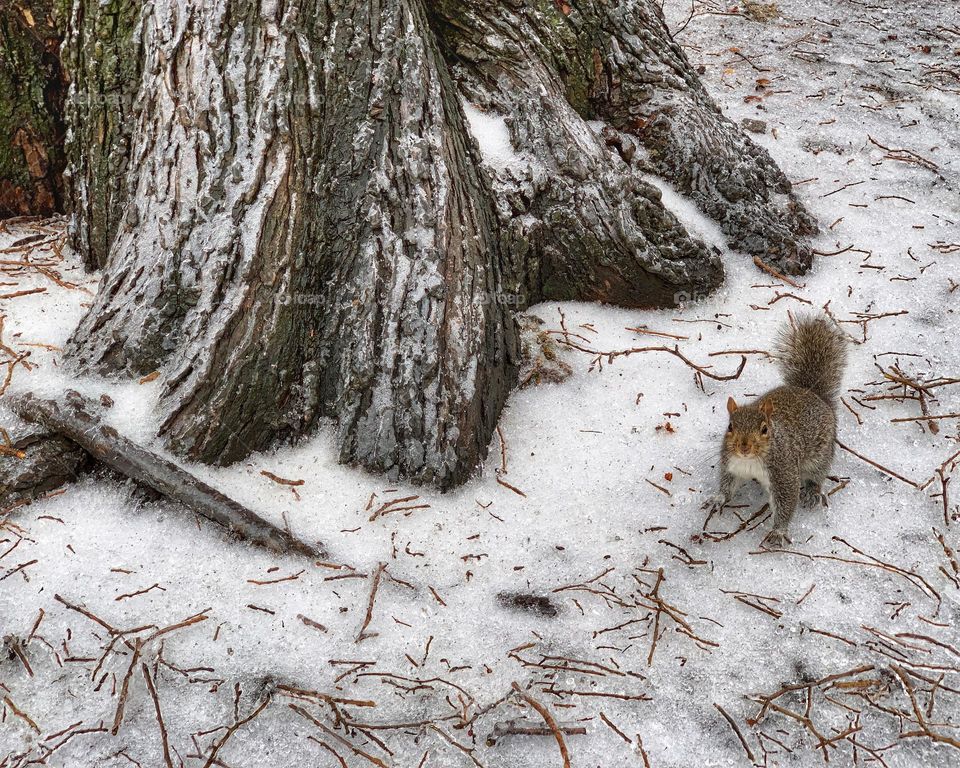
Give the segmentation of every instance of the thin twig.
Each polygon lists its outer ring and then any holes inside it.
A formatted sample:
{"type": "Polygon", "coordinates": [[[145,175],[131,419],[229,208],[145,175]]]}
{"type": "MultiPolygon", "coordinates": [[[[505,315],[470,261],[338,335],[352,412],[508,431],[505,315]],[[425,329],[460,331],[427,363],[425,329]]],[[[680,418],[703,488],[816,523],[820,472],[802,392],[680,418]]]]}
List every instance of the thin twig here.
{"type": "Polygon", "coordinates": [[[547,725],[552,731],[557,742],[563,763],[563,768],[570,768],[570,762],[569,753],[562,733],[555,719],[547,708],[528,693],[522,689],[515,680],[512,684],[513,689],[524,701],[541,715],[547,725]]]}
{"type": "Polygon", "coordinates": [[[354,642],[358,644],[372,635],[366,633],[366,630],[372,620],[373,608],[383,573],[386,567],[386,563],[379,562],[373,574],[373,579],[368,599],[365,617],[356,637],[354,642]]]}

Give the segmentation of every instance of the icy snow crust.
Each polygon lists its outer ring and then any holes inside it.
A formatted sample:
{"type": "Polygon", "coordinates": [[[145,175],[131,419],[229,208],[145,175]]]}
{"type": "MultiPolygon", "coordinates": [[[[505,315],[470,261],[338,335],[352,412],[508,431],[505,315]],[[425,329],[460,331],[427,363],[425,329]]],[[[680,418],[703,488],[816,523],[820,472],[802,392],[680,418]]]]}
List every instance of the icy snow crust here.
{"type": "Polygon", "coordinates": [[[484,162],[494,168],[499,169],[521,161],[521,158],[512,145],[508,126],[504,117],[482,111],[468,101],[463,101],[464,113],[466,117],[471,131],[479,145],[484,162]]]}
{"type": "MultiPolygon", "coordinates": [[[[774,365],[752,352],[738,381],[702,383],[673,355],[642,353],[603,364],[571,350],[572,379],[514,393],[481,474],[459,490],[444,496],[337,465],[331,428],[306,442],[223,469],[190,467],[200,476],[304,539],[324,542],[332,562],[318,565],[241,546],[173,504],[144,500],[134,488],[102,475],[87,477],[65,492],[0,516],[0,636],[27,640],[40,613],[43,619],[23,649],[34,675],[14,656],[0,656],[0,766],[21,765],[63,742],[62,729],[111,729],[132,652],[120,641],[100,664],[106,629],[55,600],[56,594],[119,628],[170,624],[207,609],[205,620],[152,643],[142,655],[155,678],[174,765],[204,765],[215,743],[274,691],[272,702],[254,720],[233,732],[216,759],[229,766],[341,765],[321,740],[354,766],[374,764],[288,707],[292,703],[333,729],[333,705],[279,691],[277,684],[375,703],[375,707],[335,704],[354,723],[413,724],[401,729],[335,732],[375,759],[392,766],[560,766],[557,744],[551,736],[506,736],[484,745],[497,722],[538,715],[511,700],[473,719],[519,681],[565,725],[585,725],[587,733],[566,737],[574,766],[749,766],[744,747],[714,704],[736,721],[757,764],[802,766],[822,764],[823,752],[801,723],[772,709],[752,728],[760,706],[745,697],[863,667],[867,670],[813,696],[810,717],[826,739],[859,727],[827,748],[833,764],[956,766],[960,751],[922,736],[901,738],[895,711],[913,712],[896,668],[939,680],[930,727],[947,738],[960,739],[960,587],[934,529],[954,551],[960,549],[960,519],[945,527],[939,479],[920,491],[839,450],[829,509],[799,511],[791,527],[794,555],[758,552],[770,522],[756,520],[729,538],[764,502],[755,485],[703,533],[702,503],[710,491],[727,395],[746,400],[778,382],[774,365]],[[545,594],[560,610],[555,619],[505,608],[496,599],[501,591],[545,594]],[[687,628],[663,613],[651,663],[652,593],[680,611],[687,628]],[[357,643],[378,563],[386,563],[364,640],[357,643]],[[843,542],[917,577],[878,567],[843,542]],[[277,485],[260,471],[303,481],[302,486],[277,485]],[[474,751],[471,758],[421,720],[474,751]],[[459,713],[473,720],[472,730],[457,729],[459,713]]],[[[724,252],[728,283],[717,294],[674,311],[637,312],[586,304],[543,305],[534,309],[554,331],[563,323],[579,344],[606,351],[667,343],[720,374],[735,371],[740,357],[710,353],[770,349],[772,334],[789,312],[827,305],[855,339],[839,417],[842,442],[921,486],[959,447],[958,420],[891,423],[920,413],[917,402],[863,398],[886,391],[878,365],[924,379],[960,375],[958,330],[960,234],[958,81],[936,70],[957,66],[960,35],[951,3],[783,1],[779,17],[764,25],[732,16],[698,16],[679,38],[730,118],[764,119],[769,131],[757,138],[780,163],[822,225],[815,270],[796,289],[757,271],[743,254],[724,252]],[[895,160],[867,137],[889,147],[910,149],[937,167],[895,160]],[[628,332],[639,326],[688,338],[677,340],[628,332]],[[861,314],[899,313],[861,324],[861,314]]],[[[154,705],[138,667],[118,733],[76,733],[46,761],[57,766],[164,765],[154,705]]],[[[153,445],[160,383],[72,381],[61,372],[56,351],[30,346],[33,369],[16,368],[11,389],[55,393],[68,386],[116,400],[107,417],[122,433],[153,445]]],[[[90,297],[35,275],[2,292],[45,286],[47,292],[0,301],[6,345],[63,345],[90,297]]],[[[493,163],[511,161],[509,142],[495,118],[471,116],[493,163]]],[[[713,243],[717,229],[660,183],[666,202],[690,228],[713,243]]],[[[937,387],[930,414],[960,413],[960,385],[937,387]]],[[[62,276],[96,290],[70,253],[62,276]]],[[[670,1],[667,18],[681,24],[690,6],[670,1]]],[[[908,676],[925,711],[931,685],[908,676]]],[[[779,705],[804,714],[803,696],[778,698],[779,705]]],[[[12,226],[2,246],[29,233],[12,226]]]]}

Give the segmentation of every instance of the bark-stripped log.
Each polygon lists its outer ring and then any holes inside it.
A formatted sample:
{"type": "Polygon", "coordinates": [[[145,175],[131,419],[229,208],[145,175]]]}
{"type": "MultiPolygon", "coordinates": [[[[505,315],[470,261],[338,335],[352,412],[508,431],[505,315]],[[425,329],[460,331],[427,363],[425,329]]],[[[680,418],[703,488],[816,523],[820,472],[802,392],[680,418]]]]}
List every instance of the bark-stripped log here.
{"type": "Polygon", "coordinates": [[[39,399],[29,394],[9,398],[6,402],[12,411],[25,420],[39,425],[76,444],[96,460],[127,477],[144,484],[166,497],[181,503],[189,509],[222,527],[238,538],[282,554],[295,553],[314,558],[325,557],[323,549],[303,542],[265,520],[179,467],[119,435],[116,430],[100,421],[94,403],[75,392],[68,392],[62,401],[39,399]]]}
{"type": "MultiPolygon", "coordinates": [[[[714,289],[723,279],[718,254],[689,236],[629,156],[631,138],[584,122],[596,84],[578,94],[572,64],[550,50],[565,51],[569,36],[601,56],[634,43],[624,29],[608,22],[604,2],[577,2],[568,18],[552,2],[498,3],[487,18],[465,5],[421,0],[262,3],[251,0],[204,0],[186,5],[161,0],[145,7],[134,32],[110,39],[138,40],[139,63],[120,75],[119,93],[136,92],[124,212],[112,243],[101,292],[71,341],[69,355],[84,370],[142,375],[159,368],[165,376],[163,433],[178,452],[203,462],[226,463],[311,429],[323,415],[338,420],[341,460],[447,488],[464,480],[482,459],[517,370],[517,331],[511,311],[543,299],[601,300],[628,306],[661,306],[714,289]],[[517,158],[498,167],[484,161],[468,129],[462,99],[506,113],[517,158]]],[[[664,53],[651,46],[618,64],[636,78],[668,61],[681,68],[664,28],[664,53]]],[[[85,199],[119,201],[98,173],[86,173],[85,199]]],[[[647,0],[624,3],[641,16],[659,12],[647,0]]],[[[96,86],[89,77],[77,79],[78,97],[96,86]]],[[[701,93],[690,103],[715,109],[701,93]]]]}

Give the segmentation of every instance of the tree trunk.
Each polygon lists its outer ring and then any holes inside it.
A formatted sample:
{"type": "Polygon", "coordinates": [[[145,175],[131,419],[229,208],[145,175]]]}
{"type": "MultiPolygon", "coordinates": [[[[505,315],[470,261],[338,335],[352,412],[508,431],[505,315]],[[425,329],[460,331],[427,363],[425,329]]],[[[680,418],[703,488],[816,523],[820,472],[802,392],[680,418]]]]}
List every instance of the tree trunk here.
{"type": "MultiPolygon", "coordinates": [[[[772,161],[717,112],[668,34],[654,2],[539,2],[498,4],[417,0],[263,3],[247,0],[204,0],[185,7],[165,2],[145,6],[141,17],[119,14],[109,39],[115,49],[138,53],[135,64],[113,70],[115,100],[97,100],[102,77],[75,77],[73,97],[88,108],[70,113],[77,131],[113,125],[75,173],[79,244],[92,264],[105,243],[106,271],[99,297],[71,340],[69,353],[80,369],[137,375],[160,369],[165,376],[163,433],[174,449],[191,458],[224,464],[312,428],[323,415],[337,419],[341,460],[446,488],[463,481],[482,458],[517,372],[517,331],[512,312],[544,299],[600,300],[632,307],[674,305],[679,294],[705,294],[723,280],[719,255],[689,235],[642,176],[654,168],[689,191],[743,246],[771,254],[780,267],[801,269],[810,259],[797,238],[808,226],[772,161]],[[473,141],[467,119],[485,120],[475,106],[505,117],[511,148],[504,159],[473,141]],[[693,158],[706,148],[718,152],[689,170],[662,156],[673,146],[693,158]],[[585,120],[607,119],[603,131],[585,120]]],[[[72,17],[72,61],[93,61],[89,31],[104,6],[80,0],[72,17]]]]}
{"type": "Polygon", "coordinates": [[[23,215],[49,215],[63,210],[64,133],[63,102],[66,86],[59,56],[59,49],[65,23],[62,0],[23,0],[17,3],[3,3],[0,7],[0,218],[23,215]]]}
{"type": "Polygon", "coordinates": [[[71,244],[91,270],[104,267],[122,219],[129,185],[135,184],[136,170],[128,174],[133,134],[137,118],[137,99],[143,62],[141,16],[147,14],[149,7],[136,0],[73,0],[62,58],[71,80],[65,117],[71,129],[65,151],[69,157],[68,194],[74,214],[69,234],[71,244]]]}

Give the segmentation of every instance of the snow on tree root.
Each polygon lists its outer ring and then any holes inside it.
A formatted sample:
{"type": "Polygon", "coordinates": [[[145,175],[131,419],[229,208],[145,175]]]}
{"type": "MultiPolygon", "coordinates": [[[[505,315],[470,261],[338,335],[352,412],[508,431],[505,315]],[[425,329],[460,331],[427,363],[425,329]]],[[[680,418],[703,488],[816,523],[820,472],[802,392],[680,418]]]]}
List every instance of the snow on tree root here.
{"type": "MultiPolygon", "coordinates": [[[[555,98],[541,99],[542,93],[561,92],[578,117],[605,120],[612,127],[636,137],[647,153],[646,162],[719,223],[731,246],[760,256],[788,273],[805,272],[813,255],[803,238],[816,232],[816,224],[792,193],[789,181],[764,149],[755,144],[739,127],[724,117],[702,85],[679,45],[670,37],[659,3],[652,0],[612,3],[594,0],[572,3],[541,2],[516,6],[504,3],[492,10],[484,0],[443,0],[435,5],[435,24],[449,32],[446,38],[461,84],[480,98],[515,116],[517,110],[539,115],[542,137],[562,136],[568,119],[557,119],[555,98]]],[[[582,152],[573,152],[567,172],[575,177],[582,152]]],[[[632,148],[622,159],[631,168],[641,160],[632,148]]],[[[526,126],[514,124],[514,133],[524,144],[526,126]]],[[[646,235],[657,229],[642,221],[646,235]]],[[[620,175],[628,174],[620,163],[620,175]]]]}

